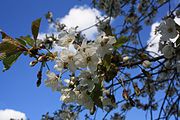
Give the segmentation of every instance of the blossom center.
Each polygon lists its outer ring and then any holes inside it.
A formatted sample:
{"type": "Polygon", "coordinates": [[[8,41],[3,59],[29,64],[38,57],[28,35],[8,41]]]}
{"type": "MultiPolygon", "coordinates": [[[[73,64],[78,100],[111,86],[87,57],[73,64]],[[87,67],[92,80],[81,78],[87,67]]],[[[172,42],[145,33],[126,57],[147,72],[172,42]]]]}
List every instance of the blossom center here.
{"type": "Polygon", "coordinates": [[[167,31],[170,33],[174,32],[173,31],[173,28],[171,26],[170,29],[169,27],[167,31]]]}
{"type": "Polygon", "coordinates": [[[86,58],[88,64],[91,60],[91,57],[89,56],[86,58]]]}
{"type": "Polygon", "coordinates": [[[74,40],[70,38],[66,41],[68,41],[68,43],[70,43],[74,40]]]}
{"type": "Polygon", "coordinates": [[[73,60],[73,56],[68,56],[68,58],[70,61],[73,60]]]}

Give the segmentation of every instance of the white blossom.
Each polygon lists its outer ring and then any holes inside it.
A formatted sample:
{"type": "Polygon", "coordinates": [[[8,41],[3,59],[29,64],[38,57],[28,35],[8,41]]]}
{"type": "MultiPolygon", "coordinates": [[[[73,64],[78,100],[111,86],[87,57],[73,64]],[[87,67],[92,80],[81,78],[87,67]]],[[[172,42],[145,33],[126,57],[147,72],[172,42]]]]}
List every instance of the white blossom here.
{"type": "Polygon", "coordinates": [[[93,101],[89,95],[88,96],[86,92],[81,92],[78,96],[78,98],[77,103],[84,106],[88,109],[90,110],[93,106],[94,105],[93,101]]]}
{"type": "Polygon", "coordinates": [[[59,116],[54,116],[56,117],[52,120],[76,120],[77,118],[77,113],[76,112],[72,112],[68,110],[62,110],[61,112],[60,110],[59,116]]]}
{"type": "Polygon", "coordinates": [[[115,102],[114,104],[110,98],[103,98],[102,101],[104,107],[107,106],[113,106],[111,107],[116,108],[117,106],[115,102]]]}
{"type": "Polygon", "coordinates": [[[67,31],[65,31],[61,32],[58,37],[59,38],[57,42],[58,45],[62,47],[67,47],[74,42],[76,34],[75,30],[76,29],[73,28],[69,29],[68,33],[67,31]]]}
{"type": "Polygon", "coordinates": [[[67,63],[67,66],[71,72],[75,72],[76,68],[74,59],[75,53],[67,49],[63,49],[60,54],[60,56],[61,60],[65,63],[67,63]]]}
{"type": "Polygon", "coordinates": [[[74,83],[74,81],[67,79],[65,79],[64,81],[69,87],[69,85],[73,85],[74,83]]]}
{"type": "Polygon", "coordinates": [[[89,71],[90,70],[92,72],[96,71],[98,62],[99,62],[99,59],[96,53],[96,47],[92,47],[94,46],[90,47],[84,48],[84,46],[81,47],[79,51],[75,57],[75,63],[77,67],[81,67],[83,68],[87,67],[89,71]]]}
{"type": "Polygon", "coordinates": [[[48,78],[49,79],[45,80],[45,84],[47,87],[51,87],[53,91],[59,90],[57,89],[61,87],[59,81],[58,82],[59,77],[54,73],[49,71],[48,70],[46,74],[48,78]]]}
{"type": "Polygon", "coordinates": [[[175,26],[175,21],[173,19],[169,18],[167,19],[160,24],[159,29],[161,36],[162,34],[161,40],[166,41],[170,39],[168,38],[172,39],[175,38],[178,34],[178,33],[175,26]]]}
{"type": "Polygon", "coordinates": [[[91,73],[88,71],[82,71],[80,75],[79,76],[80,83],[79,86],[87,86],[87,90],[90,92],[92,92],[93,88],[94,90],[95,84],[96,83],[98,82],[97,78],[95,78],[95,76],[91,73]]]}
{"type": "Polygon", "coordinates": [[[73,90],[69,88],[65,88],[61,90],[61,96],[60,100],[61,100],[66,103],[75,102],[77,98],[77,94],[76,96],[77,92],[78,91],[73,91],[73,90]]]}
{"type": "Polygon", "coordinates": [[[115,37],[113,36],[106,36],[104,32],[103,34],[100,35],[95,42],[95,44],[96,42],[98,46],[97,49],[97,54],[101,57],[103,58],[105,54],[110,54],[113,50],[113,45],[116,41],[115,37]]]}
{"type": "Polygon", "coordinates": [[[171,46],[173,45],[165,45],[162,50],[162,52],[165,58],[170,59],[174,56],[175,52],[175,49],[171,46]]]}
{"type": "Polygon", "coordinates": [[[56,60],[56,65],[55,63],[54,69],[60,72],[62,72],[65,67],[67,66],[65,62],[64,63],[61,59],[57,59],[59,60],[56,60]]]}

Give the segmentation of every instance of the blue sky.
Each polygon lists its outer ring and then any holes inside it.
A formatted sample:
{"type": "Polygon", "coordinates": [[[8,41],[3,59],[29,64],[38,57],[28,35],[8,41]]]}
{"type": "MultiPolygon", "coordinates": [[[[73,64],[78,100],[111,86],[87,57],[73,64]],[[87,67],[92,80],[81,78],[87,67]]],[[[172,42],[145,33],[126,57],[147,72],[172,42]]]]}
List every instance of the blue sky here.
{"type": "MultiPolygon", "coordinates": [[[[40,119],[41,115],[49,111],[51,113],[58,109],[60,106],[59,96],[60,97],[59,93],[53,92],[42,84],[38,89],[36,86],[36,73],[39,67],[40,66],[32,67],[34,68],[29,67],[30,59],[25,57],[26,56],[21,56],[19,60],[13,65],[11,69],[5,72],[4,73],[0,71],[0,110],[5,109],[13,109],[25,113],[27,117],[32,120],[36,120],[40,119]]],[[[31,22],[37,18],[42,17],[49,11],[53,12],[55,18],[59,17],[63,17],[68,14],[69,10],[76,5],[80,6],[81,5],[87,5],[91,4],[86,1],[88,0],[30,0],[1,0],[0,5],[0,29],[1,29],[8,34],[13,37],[18,37],[24,35],[31,34],[31,22]]],[[[40,31],[44,33],[48,31],[47,20],[43,19],[40,31]]],[[[139,114],[139,115],[142,113],[136,112],[137,113],[131,112],[130,115],[139,114]]],[[[142,38],[148,39],[149,35],[147,34],[142,38]]],[[[150,27],[146,28],[146,32],[150,32],[150,27]]],[[[3,65],[0,63],[0,69],[3,70],[3,65]]],[[[164,14],[166,12],[161,12],[164,14]]],[[[146,41],[143,42],[146,43],[146,41]]]]}

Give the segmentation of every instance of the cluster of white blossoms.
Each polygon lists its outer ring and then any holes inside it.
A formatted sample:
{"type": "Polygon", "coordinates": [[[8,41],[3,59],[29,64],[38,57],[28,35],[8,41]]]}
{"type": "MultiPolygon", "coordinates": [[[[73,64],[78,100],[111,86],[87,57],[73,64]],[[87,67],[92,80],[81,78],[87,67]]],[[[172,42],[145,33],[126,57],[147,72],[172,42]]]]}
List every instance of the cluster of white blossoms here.
{"type": "MultiPolygon", "coordinates": [[[[114,49],[113,45],[116,41],[115,37],[113,36],[106,36],[105,33],[101,33],[97,38],[96,40],[92,41],[88,41],[87,39],[83,38],[81,44],[76,44],[77,39],[77,33],[75,29],[71,29],[68,31],[60,33],[59,37],[56,42],[55,44],[61,47],[62,49],[59,53],[55,60],[56,62],[55,67],[54,65],[55,70],[59,71],[61,73],[57,76],[55,73],[48,71],[47,74],[48,79],[45,82],[46,86],[50,87],[55,91],[59,91],[61,94],[61,100],[66,103],[77,103],[84,106],[88,109],[92,110],[93,109],[95,104],[92,98],[93,98],[91,93],[95,88],[95,87],[98,83],[103,89],[103,81],[97,73],[98,64],[101,64],[105,55],[109,54],[113,54],[112,53],[114,49]],[[62,80],[61,77],[65,72],[68,72],[70,75],[69,79],[66,79],[62,80]]],[[[99,97],[102,103],[103,108],[104,107],[109,106],[116,107],[116,105],[114,101],[109,98],[105,96],[103,96],[104,93],[102,92],[102,96],[99,97]]]]}
{"type": "MultiPolygon", "coordinates": [[[[71,28],[68,30],[60,30],[58,36],[55,41],[52,42],[55,47],[60,47],[60,50],[53,50],[59,54],[55,58],[55,64],[54,69],[59,72],[57,76],[54,72],[48,71],[46,76],[49,77],[45,81],[46,86],[52,88],[53,91],[57,91],[61,93],[60,99],[65,103],[75,103],[84,107],[90,110],[93,115],[97,106],[107,111],[117,107],[116,100],[111,88],[107,87],[105,82],[108,82],[114,79],[117,75],[120,69],[121,65],[120,63],[129,63],[130,61],[129,56],[125,56],[121,58],[123,55],[119,57],[116,53],[115,45],[118,44],[118,39],[114,36],[107,35],[106,33],[102,32],[97,36],[96,40],[89,41],[77,31],[76,32],[76,28],[71,28]]],[[[159,50],[163,55],[165,59],[165,63],[162,68],[162,70],[167,69],[177,69],[177,72],[180,72],[180,55],[177,51],[179,48],[180,42],[172,42],[173,39],[179,40],[180,36],[180,27],[171,16],[166,18],[165,18],[157,28],[156,33],[158,32],[161,36],[159,43],[159,50]]],[[[142,64],[143,68],[151,68],[152,64],[150,59],[143,59],[142,64]]],[[[128,101],[132,102],[125,88],[124,88],[122,96],[128,101]]],[[[163,79],[168,78],[168,74],[162,71],[158,76],[158,79],[163,79]]],[[[136,91],[140,91],[137,85],[133,85],[136,94],[140,94],[136,91]]],[[[176,17],[180,17],[177,14],[176,17]]]]}
{"type": "MultiPolygon", "coordinates": [[[[177,71],[177,73],[180,73],[180,58],[179,60],[180,53],[178,52],[179,46],[180,45],[178,41],[179,41],[179,37],[180,35],[179,30],[179,26],[175,21],[173,18],[168,17],[163,21],[161,23],[157,28],[157,30],[162,36],[160,37],[159,46],[159,50],[164,56],[167,60],[164,65],[164,68],[162,69],[170,69],[175,68],[177,71]]],[[[167,75],[164,72],[159,75],[159,79],[167,79],[167,75]]],[[[176,15],[177,18],[180,18],[178,17],[180,16],[176,15]]]]}
{"type": "Polygon", "coordinates": [[[159,49],[163,54],[165,58],[170,59],[174,56],[175,52],[174,46],[175,47],[177,46],[171,42],[173,38],[174,40],[178,35],[179,34],[176,27],[176,23],[175,23],[174,19],[170,18],[168,18],[163,21],[162,22],[158,27],[159,28],[157,28],[160,34],[162,35],[160,39],[159,45],[159,49]]]}

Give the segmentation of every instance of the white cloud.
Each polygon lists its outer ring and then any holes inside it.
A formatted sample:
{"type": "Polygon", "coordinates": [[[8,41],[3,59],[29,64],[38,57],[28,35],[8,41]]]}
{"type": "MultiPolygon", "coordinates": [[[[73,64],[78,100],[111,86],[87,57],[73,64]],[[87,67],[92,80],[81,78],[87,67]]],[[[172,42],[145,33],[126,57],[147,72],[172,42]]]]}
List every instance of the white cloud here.
{"type": "MultiPolygon", "coordinates": [[[[76,6],[70,9],[68,14],[61,18],[57,18],[60,22],[61,23],[65,24],[67,27],[68,28],[74,27],[78,26],[78,31],[82,30],[95,24],[98,22],[96,18],[97,17],[101,18],[103,17],[99,11],[97,9],[88,7],[84,5],[85,6],[76,6]]],[[[94,39],[98,32],[97,27],[93,26],[95,27],[93,27],[82,32],[82,34],[85,34],[88,39],[94,39]]],[[[58,36],[58,32],[55,32],[55,30],[52,25],[50,25],[47,33],[41,33],[38,35],[38,39],[44,39],[46,34],[49,35],[53,34],[52,33],[56,36],[58,36]]],[[[57,46],[54,47],[55,51],[60,51],[58,50],[62,49],[57,46]]]]}
{"type": "MultiPolygon", "coordinates": [[[[88,6],[78,6],[80,7],[75,7],[71,9],[70,9],[69,13],[62,18],[59,18],[60,22],[65,24],[68,28],[73,27],[74,27],[78,26],[78,30],[81,30],[93,25],[97,22],[97,21],[96,17],[99,16],[97,17],[102,17],[100,12],[96,9],[87,7],[88,6]]],[[[93,27],[83,32],[83,34],[86,34],[86,37],[90,39],[93,39],[94,37],[97,33],[98,32],[96,27],[93,27]]]]}
{"type": "Polygon", "coordinates": [[[150,38],[147,42],[148,46],[146,50],[149,51],[150,51],[150,55],[154,56],[159,55],[161,54],[158,52],[159,45],[159,41],[161,36],[160,34],[156,34],[155,36],[155,29],[158,25],[159,27],[159,24],[161,23],[158,22],[154,23],[151,27],[150,38]]]}
{"type": "Polygon", "coordinates": [[[45,35],[46,37],[46,33],[39,33],[38,35],[38,39],[42,40],[46,38],[45,35]]]}
{"type": "MultiPolygon", "coordinates": [[[[150,55],[155,56],[160,55],[162,54],[158,51],[160,38],[162,36],[160,34],[156,34],[155,36],[155,29],[158,25],[159,27],[160,22],[155,22],[157,23],[154,23],[151,27],[150,37],[148,41],[147,42],[148,46],[146,50],[151,52],[150,55]]],[[[175,18],[175,22],[180,25],[180,19],[179,18],[175,18]]],[[[171,39],[172,42],[175,42],[177,38],[177,36],[175,39],[171,39]]]]}
{"type": "Polygon", "coordinates": [[[4,110],[0,110],[0,120],[10,120],[12,118],[18,120],[22,120],[20,119],[25,120],[27,119],[25,114],[21,112],[10,109],[6,109],[4,110]]]}
{"type": "MultiPolygon", "coordinates": [[[[101,18],[103,17],[100,12],[99,10],[98,12],[98,10],[94,8],[90,8],[90,7],[83,5],[85,6],[76,6],[70,9],[68,14],[61,18],[57,18],[57,20],[66,25],[68,29],[69,28],[78,26],[78,29],[76,30],[82,30],[95,24],[98,22],[96,18],[97,17],[101,18]]],[[[83,34],[85,34],[87,38],[92,39],[94,38],[97,33],[98,33],[97,28],[95,25],[94,27],[93,27],[89,29],[84,31],[83,34]]],[[[50,24],[48,29],[47,31],[49,32],[45,33],[41,33],[38,35],[38,39],[42,39],[46,37],[44,36],[47,34],[49,35],[53,33],[53,34],[57,35],[59,33],[57,32],[56,32],[52,24],[50,24]]]]}

